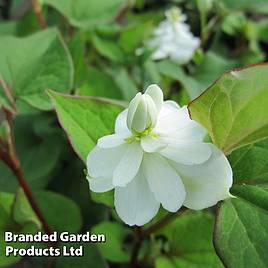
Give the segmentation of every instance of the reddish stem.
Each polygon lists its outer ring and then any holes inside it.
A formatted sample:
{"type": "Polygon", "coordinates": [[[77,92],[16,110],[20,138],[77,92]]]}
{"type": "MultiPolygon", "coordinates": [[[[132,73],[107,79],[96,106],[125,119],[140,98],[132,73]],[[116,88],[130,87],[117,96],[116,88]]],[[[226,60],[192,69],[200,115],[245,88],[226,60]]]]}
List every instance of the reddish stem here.
{"type": "Polygon", "coordinates": [[[176,213],[170,213],[164,218],[160,221],[152,225],[146,229],[142,232],[142,237],[146,237],[152,234],[161,229],[170,223],[185,212],[187,211],[187,208],[183,207],[178,211],[180,212],[176,213]]]}
{"type": "Polygon", "coordinates": [[[140,251],[142,244],[144,239],[157,231],[161,229],[170,223],[174,220],[179,216],[183,214],[188,209],[184,207],[183,206],[178,213],[170,213],[165,217],[163,219],[147,228],[148,229],[143,230],[139,227],[136,228],[134,233],[135,237],[134,247],[133,247],[131,259],[131,267],[134,268],[139,267],[138,262],[139,251],[140,251]]]}
{"type": "MultiPolygon", "coordinates": [[[[8,147],[9,148],[4,148],[0,149],[0,159],[2,159],[5,163],[12,171],[18,180],[18,181],[24,192],[32,208],[36,214],[42,224],[45,231],[48,235],[52,234],[52,231],[49,226],[38,205],[27,182],[24,177],[21,167],[19,159],[18,159],[15,147],[15,141],[13,125],[13,115],[9,110],[5,109],[2,110],[5,112],[6,118],[9,124],[10,130],[11,141],[8,147]]],[[[3,145],[4,147],[4,142],[3,145]]]]}
{"type": "Polygon", "coordinates": [[[7,98],[12,106],[12,107],[14,111],[12,112],[16,112],[16,106],[14,98],[12,94],[11,89],[8,85],[3,78],[1,74],[0,75],[0,84],[2,87],[7,98]]]}
{"type": "Polygon", "coordinates": [[[120,23],[118,24],[122,24],[125,16],[128,11],[130,7],[129,4],[125,4],[121,9],[118,14],[117,14],[115,18],[115,22],[120,23]]]}
{"type": "Polygon", "coordinates": [[[42,29],[46,29],[47,27],[47,23],[42,13],[42,10],[40,5],[38,1],[39,0],[32,0],[32,4],[33,10],[40,26],[42,29]]]}
{"type": "Polygon", "coordinates": [[[136,227],[134,231],[134,238],[135,240],[132,252],[131,259],[131,267],[133,268],[138,267],[138,257],[141,246],[143,241],[142,236],[142,229],[140,227],[136,227]]]}
{"type": "Polygon", "coordinates": [[[18,180],[18,181],[24,192],[32,208],[42,224],[45,231],[48,235],[52,234],[52,231],[49,226],[38,205],[27,182],[24,177],[20,164],[17,158],[13,156],[13,160],[8,154],[8,153],[1,151],[0,153],[0,157],[12,171],[18,180]]]}

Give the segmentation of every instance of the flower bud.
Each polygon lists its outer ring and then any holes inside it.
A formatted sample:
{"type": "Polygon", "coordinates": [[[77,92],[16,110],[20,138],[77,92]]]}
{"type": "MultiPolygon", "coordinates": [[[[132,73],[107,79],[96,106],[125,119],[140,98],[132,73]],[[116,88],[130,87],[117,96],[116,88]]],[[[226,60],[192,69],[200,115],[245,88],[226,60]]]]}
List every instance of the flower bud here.
{"type": "Polygon", "coordinates": [[[168,20],[173,23],[181,21],[185,21],[186,20],[186,16],[183,14],[182,13],[181,9],[177,7],[173,7],[171,8],[165,12],[165,14],[168,20]]]}
{"type": "Polygon", "coordinates": [[[162,107],[163,101],[163,93],[161,89],[158,85],[154,84],[153,84],[149,86],[148,86],[145,92],[145,94],[146,94],[150,96],[154,102],[158,113],[159,113],[162,107]]]}
{"type": "Polygon", "coordinates": [[[130,131],[137,133],[141,133],[147,129],[155,126],[157,119],[157,114],[158,114],[156,106],[151,96],[147,94],[144,94],[138,93],[130,103],[127,116],[127,125],[130,131]]]}

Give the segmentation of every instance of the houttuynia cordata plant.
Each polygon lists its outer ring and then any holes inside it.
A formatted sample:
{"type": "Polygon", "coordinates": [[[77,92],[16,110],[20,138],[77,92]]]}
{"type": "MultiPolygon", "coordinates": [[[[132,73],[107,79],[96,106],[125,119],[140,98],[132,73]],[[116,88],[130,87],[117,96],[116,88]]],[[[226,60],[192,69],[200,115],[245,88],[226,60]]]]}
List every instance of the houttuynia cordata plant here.
{"type": "Polygon", "coordinates": [[[166,1],[136,0],[0,0],[0,267],[113,268],[268,268],[268,113],[268,16],[268,1],[230,0],[170,0],[166,1]]]}

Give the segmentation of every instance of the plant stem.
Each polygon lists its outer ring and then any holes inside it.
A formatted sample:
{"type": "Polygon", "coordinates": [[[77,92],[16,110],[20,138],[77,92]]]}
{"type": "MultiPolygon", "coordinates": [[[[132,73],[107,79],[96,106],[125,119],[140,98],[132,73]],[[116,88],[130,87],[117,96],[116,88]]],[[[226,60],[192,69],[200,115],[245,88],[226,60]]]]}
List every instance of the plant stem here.
{"type": "Polygon", "coordinates": [[[206,24],[206,16],[204,12],[201,12],[200,16],[201,32],[201,38],[202,44],[204,44],[206,39],[206,28],[205,30],[206,24]]]}
{"type": "Polygon", "coordinates": [[[4,109],[5,114],[10,127],[11,133],[10,132],[11,138],[11,148],[4,149],[0,149],[0,159],[11,169],[13,173],[16,177],[26,196],[33,210],[38,218],[42,224],[45,231],[48,235],[52,234],[52,231],[48,224],[39,207],[26,180],[25,180],[21,167],[21,165],[16,153],[15,144],[13,125],[12,115],[9,110],[4,109]]]}
{"type": "Polygon", "coordinates": [[[136,228],[134,232],[135,238],[135,240],[132,252],[131,261],[131,267],[134,268],[138,267],[138,258],[140,249],[145,238],[149,236],[157,231],[161,229],[170,223],[174,220],[179,216],[183,214],[183,213],[189,209],[182,207],[178,213],[169,213],[168,215],[158,222],[143,230],[139,227],[136,228]]]}
{"type": "Polygon", "coordinates": [[[118,22],[116,23],[122,24],[123,21],[126,14],[130,8],[130,4],[129,3],[125,3],[125,4],[118,13],[115,18],[115,22],[118,22]]]}
{"type": "Polygon", "coordinates": [[[28,200],[31,205],[32,208],[36,214],[42,224],[45,231],[48,235],[52,234],[52,231],[49,226],[37,203],[30,189],[28,184],[23,175],[20,165],[18,166],[14,166],[12,169],[12,170],[14,174],[17,178],[20,185],[23,189],[28,200]]]}
{"type": "Polygon", "coordinates": [[[170,223],[174,220],[179,216],[182,215],[186,210],[187,212],[187,208],[184,207],[180,209],[178,213],[170,213],[160,221],[156,223],[144,230],[143,229],[142,236],[142,237],[146,237],[152,234],[161,229],[170,223]]]}
{"type": "Polygon", "coordinates": [[[32,0],[32,4],[33,10],[40,26],[43,29],[47,28],[47,23],[42,13],[42,9],[38,0],[32,0]]]}
{"type": "Polygon", "coordinates": [[[0,84],[2,87],[7,98],[12,106],[12,107],[14,111],[12,112],[16,112],[16,106],[15,101],[12,95],[11,89],[10,88],[7,84],[3,78],[1,74],[0,75],[0,84]]]}
{"type": "Polygon", "coordinates": [[[134,231],[135,239],[135,240],[132,252],[131,261],[131,267],[134,268],[138,267],[138,257],[141,246],[143,241],[142,236],[142,229],[140,227],[136,227],[134,231]]]}
{"type": "Polygon", "coordinates": [[[0,153],[0,157],[12,171],[13,173],[17,178],[20,185],[24,191],[25,194],[32,208],[42,224],[45,231],[48,235],[52,234],[52,231],[49,226],[38,205],[32,193],[28,184],[23,175],[19,161],[15,158],[16,159],[11,159],[7,153],[1,152],[0,153]]]}

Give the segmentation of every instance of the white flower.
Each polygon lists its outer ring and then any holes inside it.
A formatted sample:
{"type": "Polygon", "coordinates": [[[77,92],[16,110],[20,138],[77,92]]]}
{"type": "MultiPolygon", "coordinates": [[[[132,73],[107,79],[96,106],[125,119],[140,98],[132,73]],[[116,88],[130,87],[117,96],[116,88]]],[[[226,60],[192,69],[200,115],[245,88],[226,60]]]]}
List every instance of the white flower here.
{"type": "Polygon", "coordinates": [[[167,58],[169,57],[180,64],[187,63],[192,57],[195,50],[199,47],[200,43],[200,38],[194,37],[190,30],[189,26],[185,23],[186,17],[184,14],[181,14],[181,9],[174,7],[167,11],[166,14],[167,19],[160,23],[160,24],[155,30],[153,39],[148,42],[148,46],[156,50],[154,52],[152,55],[152,59],[157,60],[167,58]]]}
{"type": "Polygon", "coordinates": [[[131,102],[128,108],[118,115],[115,125],[115,134],[106,136],[99,139],[96,147],[89,153],[87,162],[88,168],[90,189],[95,192],[104,192],[115,189],[114,196],[115,209],[122,220],[129,225],[143,225],[150,221],[157,213],[161,204],[167,211],[176,212],[182,205],[195,210],[200,210],[214,205],[220,200],[227,198],[232,184],[232,170],[224,154],[212,144],[203,142],[205,132],[203,128],[189,117],[187,107],[180,107],[173,101],[163,101],[163,93],[157,85],[150,85],[144,94],[138,93],[131,102]]]}

